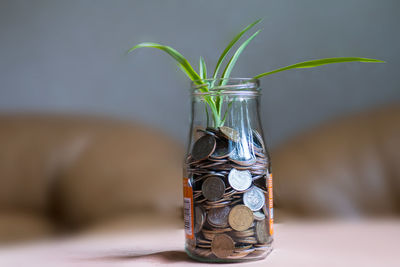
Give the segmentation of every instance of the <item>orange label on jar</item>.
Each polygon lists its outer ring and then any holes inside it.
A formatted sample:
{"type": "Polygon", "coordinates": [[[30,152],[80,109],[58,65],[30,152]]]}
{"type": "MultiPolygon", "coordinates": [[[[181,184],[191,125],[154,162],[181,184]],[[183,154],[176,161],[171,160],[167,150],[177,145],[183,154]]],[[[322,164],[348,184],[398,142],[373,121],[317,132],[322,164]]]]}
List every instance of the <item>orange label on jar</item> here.
{"type": "Polygon", "coordinates": [[[189,179],[184,177],[183,182],[183,196],[184,218],[184,226],[186,238],[190,239],[194,239],[194,234],[193,230],[194,226],[193,205],[193,189],[189,179]]]}
{"type": "Polygon", "coordinates": [[[271,172],[268,176],[267,184],[268,192],[268,199],[269,217],[269,227],[270,235],[273,235],[273,223],[274,219],[273,212],[273,187],[272,176],[271,172]]]}

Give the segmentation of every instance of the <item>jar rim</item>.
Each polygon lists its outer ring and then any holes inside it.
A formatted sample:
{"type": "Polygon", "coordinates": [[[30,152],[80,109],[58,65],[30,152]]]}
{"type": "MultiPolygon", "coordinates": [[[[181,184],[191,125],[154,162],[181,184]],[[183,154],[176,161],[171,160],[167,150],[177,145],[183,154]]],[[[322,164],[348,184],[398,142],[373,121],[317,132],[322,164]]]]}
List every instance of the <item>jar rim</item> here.
{"type": "Polygon", "coordinates": [[[197,95],[216,94],[214,93],[223,94],[229,94],[252,95],[257,95],[261,92],[259,87],[260,83],[258,79],[252,78],[220,78],[214,79],[205,79],[195,80],[191,82],[192,94],[197,95]],[[207,86],[207,91],[201,90],[201,89],[207,86]]]}

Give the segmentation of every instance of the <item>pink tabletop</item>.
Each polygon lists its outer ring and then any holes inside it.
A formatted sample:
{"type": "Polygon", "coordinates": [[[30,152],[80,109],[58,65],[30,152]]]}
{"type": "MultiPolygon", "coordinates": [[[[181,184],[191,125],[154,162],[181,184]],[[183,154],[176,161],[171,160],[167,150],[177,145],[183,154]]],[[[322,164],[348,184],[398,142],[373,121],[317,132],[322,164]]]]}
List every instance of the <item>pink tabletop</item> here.
{"type": "MultiPolygon", "coordinates": [[[[386,221],[330,222],[296,222],[277,224],[275,228],[276,232],[274,246],[274,250],[265,260],[245,263],[239,266],[319,266],[361,266],[365,267],[372,266],[387,266],[400,267],[400,221],[386,221]]],[[[166,265],[177,266],[206,265],[208,264],[192,261],[185,253],[183,249],[184,240],[183,229],[157,229],[156,230],[132,231],[121,232],[112,234],[88,234],[61,240],[53,240],[16,246],[0,247],[0,266],[10,267],[17,266],[113,266],[153,266],[166,265]]]]}

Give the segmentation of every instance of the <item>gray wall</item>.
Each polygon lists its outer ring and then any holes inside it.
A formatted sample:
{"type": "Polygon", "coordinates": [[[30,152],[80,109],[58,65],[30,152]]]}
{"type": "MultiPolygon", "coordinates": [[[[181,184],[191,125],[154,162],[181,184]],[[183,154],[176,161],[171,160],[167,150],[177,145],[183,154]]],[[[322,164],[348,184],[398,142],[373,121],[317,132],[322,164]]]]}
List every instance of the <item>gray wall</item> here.
{"type": "Polygon", "coordinates": [[[127,57],[122,53],[133,44],[144,41],[161,42],[173,46],[197,66],[198,56],[203,55],[210,66],[214,65],[219,54],[232,36],[245,25],[260,17],[264,17],[263,31],[241,56],[232,76],[247,77],[282,66],[305,60],[322,57],[351,56],[371,57],[386,60],[387,64],[340,64],[313,69],[289,71],[263,79],[262,114],[270,145],[274,146],[294,135],[324,121],[350,113],[400,101],[399,69],[400,65],[400,0],[294,0],[258,1],[229,0],[207,1],[170,0],[110,1],[92,0],[68,1],[40,0],[32,1],[0,0],[0,112],[41,111],[99,114],[143,121],[162,129],[178,138],[185,138],[188,124],[189,100],[188,93],[189,83],[185,76],[178,71],[172,59],[158,51],[147,49],[141,50],[127,57]]]}

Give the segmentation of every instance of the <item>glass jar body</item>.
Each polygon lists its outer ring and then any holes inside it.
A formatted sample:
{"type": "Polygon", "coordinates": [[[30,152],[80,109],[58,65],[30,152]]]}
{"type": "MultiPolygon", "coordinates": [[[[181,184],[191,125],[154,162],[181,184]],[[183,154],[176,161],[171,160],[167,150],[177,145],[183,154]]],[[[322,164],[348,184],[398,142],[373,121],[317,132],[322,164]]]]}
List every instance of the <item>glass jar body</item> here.
{"type": "Polygon", "coordinates": [[[237,262],[264,259],[272,249],[273,233],[272,177],[269,154],[265,145],[259,113],[259,92],[258,81],[243,79],[231,79],[227,81],[208,81],[209,85],[224,84],[217,87],[209,86],[205,89],[194,85],[191,102],[191,122],[183,173],[185,232],[186,238],[185,249],[189,256],[197,260],[211,262],[237,262]]]}

